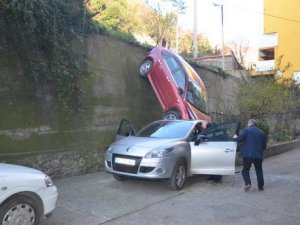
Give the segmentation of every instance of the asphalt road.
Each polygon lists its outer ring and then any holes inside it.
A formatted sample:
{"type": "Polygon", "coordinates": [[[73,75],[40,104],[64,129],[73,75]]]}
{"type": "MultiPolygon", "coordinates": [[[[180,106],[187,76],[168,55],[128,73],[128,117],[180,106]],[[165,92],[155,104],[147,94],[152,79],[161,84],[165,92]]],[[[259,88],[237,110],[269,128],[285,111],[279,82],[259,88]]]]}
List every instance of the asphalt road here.
{"type": "Polygon", "coordinates": [[[189,178],[184,189],[178,192],[169,190],[163,182],[156,181],[129,180],[121,182],[116,181],[111,175],[103,172],[58,180],[55,183],[59,191],[59,198],[57,207],[50,218],[43,220],[42,225],[116,225],[120,224],[141,225],[178,225],[215,225],[224,224],[233,225],[237,224],[246,225],[300,225],[300,147],[289,152],[266,159],[263,164],[265,179],[265,190],[261,192],[257,188],[255,172],[251,171],[252,181],[252,189],[248,192],[244,192],[243,188],[244,184],[240,172],[241,168],[237,168],[236,176],[225,176],[222,183],[216,184],[206,180],[206,176],[197,176],[189,178]]]}

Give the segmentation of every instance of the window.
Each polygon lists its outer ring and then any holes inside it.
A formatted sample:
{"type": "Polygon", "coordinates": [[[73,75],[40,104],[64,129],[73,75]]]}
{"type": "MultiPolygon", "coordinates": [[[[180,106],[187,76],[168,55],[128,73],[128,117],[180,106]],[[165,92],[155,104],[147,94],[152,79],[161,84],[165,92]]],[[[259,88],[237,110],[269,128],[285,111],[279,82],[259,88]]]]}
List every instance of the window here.
{"type": "Polygon", "coordinates": [[[174,57],[167,57],[166,59],[165,57],[166,63],[167,65],[171,73],[172,73],[180,68],[180,64],[178,63],[174,57]]]}
{"type": "Polygon", "coordinates": [[[187,99],[189,103],[203,112],[207,113],[207,106],[206,101],[203,94],[204,90],[202,90],[202,89],[194,80],[190,79],[189,81],[187,95],[187,99]]]}
{"type": "Polygon", "coordinates": [[[185,74],[183,70],[184,69],[181,69],[179,70],[172,74],[172,75],[177,87],[179,87],[183,90],[185,90],[186,83],[185,74]]]}
{"type": "Polygon", "coordinates": [[[266,49],[260,49],[259,52],[259,61],[274,60],[274,48],[270,48],[266,49]]]}
{"type": "Polygon", "coordinates": [[[183,90],[185,90],[186,82],[186,76],[184,71],[181,65],[176,58],[169,54],[166,53],[162,56],[164,57],[168,68],[172,76],[177,87],[179,87],[183,90]]]}
{"type": "Polygon", "coordinates": [[[238,126],[237,125],[238,123],[234,121],[235,122],[227,122],[217,125],[211,127],[204,130],[202,134],[206,135],[206,136],[208,139],[208,141],[216,141],[214,142],[223,141],[233,141],[233,135],[237,133],[238,126]]]}
{"type": "Polygon", "coordinates": [[[118,131],[118,135],[125,136],[134,135],[134,130],[131,124],[128,120],[124,119],[122,119],[120,123],[119,129],[118,131]]]}

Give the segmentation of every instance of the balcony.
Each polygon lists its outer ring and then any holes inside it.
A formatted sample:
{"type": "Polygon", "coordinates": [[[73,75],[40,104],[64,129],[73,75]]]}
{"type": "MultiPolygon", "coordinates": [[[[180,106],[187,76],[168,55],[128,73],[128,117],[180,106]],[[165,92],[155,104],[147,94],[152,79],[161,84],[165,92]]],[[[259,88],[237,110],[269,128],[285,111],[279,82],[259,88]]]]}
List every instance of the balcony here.
{"type": "Polygon", "coordinates": [[[270,48],[278,46],[278,37],[277,33],[273,33],[275,34],[265,34],[259,37],[258,42],[258,48],[261,49],[270,48]]]}
{"type": "Polygon", "coordinates": [[[267,34],[263,35],[259,38],[259,42],[258,47],[259,48],[258,53],[258,60],[255,64],[255,68],[252,67],[252,70],[250,71],[249,72],[251,76],[269,75],[273,75],[274,74],[275,64],[275,50],[278,45],[278,37],[277,33],[273,33],[275,34],[267,34]]]}
{"type": "Polygon", "coordinates": [[[256,70],[256,72],[260,72],[273,71],[275,68],[275,60],[267,60],[263,61],[258,61],[256,64],[255,72],[256,70]]]}
{"type": "Polygon", "coordinates": [[[266,60],[264,61],[257,61],[255,67],[255,69],[249,71],[249,74],[252,76],[269,75],[274,75],[275,64],[275,60],[266,60]]]}

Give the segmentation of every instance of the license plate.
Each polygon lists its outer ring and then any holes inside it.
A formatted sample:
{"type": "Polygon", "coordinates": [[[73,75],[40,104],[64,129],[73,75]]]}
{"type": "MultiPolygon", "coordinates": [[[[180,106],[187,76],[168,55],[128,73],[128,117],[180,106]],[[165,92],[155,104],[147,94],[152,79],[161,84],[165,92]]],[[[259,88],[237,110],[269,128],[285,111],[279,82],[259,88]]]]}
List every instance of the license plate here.
{"type": "Polygon", "coordinates": [[[135,164],[135,160],[131,159],[119,158],[115,158],[115,163],[123,164],[128,165],[134,166],[135,164]]]}

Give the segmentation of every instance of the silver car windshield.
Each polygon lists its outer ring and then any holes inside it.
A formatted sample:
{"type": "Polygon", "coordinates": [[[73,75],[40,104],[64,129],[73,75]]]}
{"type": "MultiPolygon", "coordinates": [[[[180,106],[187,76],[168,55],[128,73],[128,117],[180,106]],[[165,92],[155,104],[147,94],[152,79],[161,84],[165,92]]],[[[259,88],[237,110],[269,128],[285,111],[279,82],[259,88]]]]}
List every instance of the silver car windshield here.
{"type": "Polygon", "coordinates": [[[193,123],[186,121],[158,121],[149,125],[137,132],[136,136],[141,137],[165,138],[182,138],[186,136],[187,136],[193,125],[193,123]]]}

